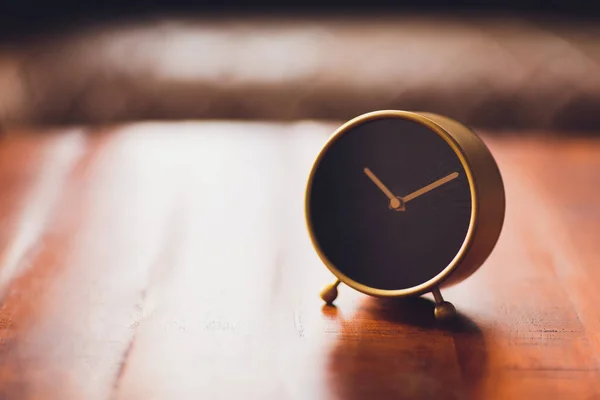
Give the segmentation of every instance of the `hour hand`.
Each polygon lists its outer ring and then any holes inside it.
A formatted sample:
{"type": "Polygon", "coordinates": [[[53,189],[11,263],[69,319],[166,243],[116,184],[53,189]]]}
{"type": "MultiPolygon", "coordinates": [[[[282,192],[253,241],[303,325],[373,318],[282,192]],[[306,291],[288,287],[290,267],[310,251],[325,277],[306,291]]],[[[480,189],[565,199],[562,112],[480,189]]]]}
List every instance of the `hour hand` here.
{"type": "Polygon", "coordinates": [[[389,204],[391,208],[398,210],[404,210],[404,202],[399,198],[393,194],[369,168],[364,168],[365,173],[375,184],[390,200],[389,204]]]}

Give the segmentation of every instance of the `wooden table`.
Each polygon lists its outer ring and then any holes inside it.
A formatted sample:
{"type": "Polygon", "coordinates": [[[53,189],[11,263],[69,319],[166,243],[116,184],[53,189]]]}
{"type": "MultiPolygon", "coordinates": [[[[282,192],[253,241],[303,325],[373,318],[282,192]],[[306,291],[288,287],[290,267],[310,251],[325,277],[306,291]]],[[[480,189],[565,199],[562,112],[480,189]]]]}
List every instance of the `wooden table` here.
{"type": "Polygon", "coordinates": [[[440,327],[433,319],[430,296],[410,301],[378,301],[342,286],[336,308],[324,307],[317,293],[333,279],[310,245],[303,218],[304,185],[315,154],[336,125],[301,122],[294,124],[186,122],[165,124],[150,123],[92,130],[75,128],[40,132],[9,132],[0,143],[0,399],[386,399],[468,398],[487,399],[600,399],[600,139],[549,140],[534,136],[483,135],[500,164],[507,190],[507,220],[499,243],[485,265],[467,281],[443,293],[462,314],[453,325],[440,327]]]}

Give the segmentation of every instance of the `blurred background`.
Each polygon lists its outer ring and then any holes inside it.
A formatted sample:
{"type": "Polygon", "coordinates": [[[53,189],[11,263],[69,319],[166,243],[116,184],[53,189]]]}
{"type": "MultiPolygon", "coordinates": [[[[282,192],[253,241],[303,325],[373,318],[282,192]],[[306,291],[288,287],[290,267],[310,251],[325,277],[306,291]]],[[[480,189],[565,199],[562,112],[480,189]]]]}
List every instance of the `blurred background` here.
{"type": "Polygon", "coordinates": [[[593,133],[600,127],[600,35],[598,6],[588,1],[552,1],[496,0],[487,2],[427,0],[395,1],[376,0],[360,3],[325,0],[313,3],[297,0],[285,2],[228,0],[211,2],[110,0],[105,2],[11,0],[0,9],[0,126],[6,130],[13,126],[90,125],[152,120],[211,119],[247,119],[278,120],[323,119],[346,120],[365,112],[388,108],[436,112],[451,116],[469,125],[499,132],[521,130],[566,134],[593,133]]]}

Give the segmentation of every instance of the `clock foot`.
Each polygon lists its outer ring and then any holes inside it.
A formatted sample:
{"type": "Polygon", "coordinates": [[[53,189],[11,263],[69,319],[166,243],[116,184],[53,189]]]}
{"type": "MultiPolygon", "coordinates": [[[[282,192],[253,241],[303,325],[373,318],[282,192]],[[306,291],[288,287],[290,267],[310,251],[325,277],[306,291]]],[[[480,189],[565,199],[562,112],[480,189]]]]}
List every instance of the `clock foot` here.
{"type": "Polygon", "coordinates": [[[332,284],[327,285],[321,292],[320,295],[321,299],[329,305],[331,305],[338,295],[338,290],[337,288],[340,283],[340,280],[337,280],[332,284]]]}
{"type": "Polygon", "coordinates": [[[455,308],[452,303],[445,301],[444,300],[438,287],[436,287],[432,292],[436,303],[434,313],[436,320],[443,321],[448,320],[455,316],[456,312],[455,308]]]}

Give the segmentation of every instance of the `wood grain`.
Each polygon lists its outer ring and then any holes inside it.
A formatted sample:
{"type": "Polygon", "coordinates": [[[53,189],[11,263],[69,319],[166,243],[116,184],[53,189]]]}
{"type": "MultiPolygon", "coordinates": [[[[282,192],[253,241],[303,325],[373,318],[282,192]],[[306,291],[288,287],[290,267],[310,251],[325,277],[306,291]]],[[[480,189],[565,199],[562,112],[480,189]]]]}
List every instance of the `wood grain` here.
{"type": "Polygon", "coordinates": [[[439,399],[600,398],[600,320],[598,316],[600,271],[597,267],[600,257],[600,141],[592,139],[545,140],[520,134],[518,138],[484,135],[500,165],[507,191],[507,219],[500,241],[484,267],[468,280],[444,293],[461,313],[453,324],[440,325],[433,321],[431,296],[399,301],[373,299],[342,286],[336,307],[324,307],[317,294],[332,278],[311,247],[303,219],[303,193],[308,172],[317,151],[336,125],[305,122],[290,124],[202,122],[136,124],[93,131],[74,129],[41,134],[4,136],[0,143],[0,399],[343,399],[434,398],[439,399]]]}

